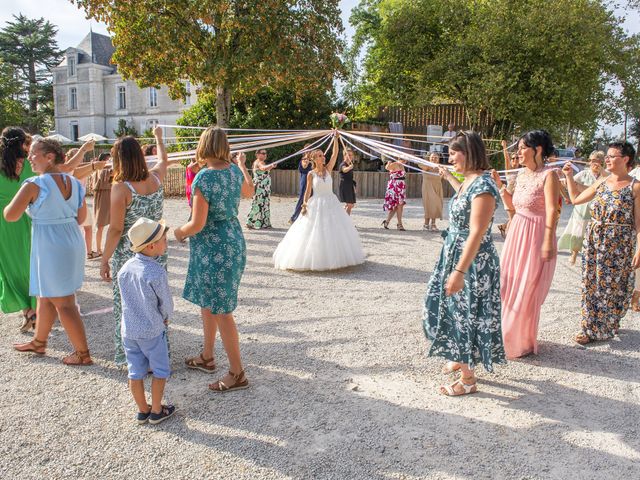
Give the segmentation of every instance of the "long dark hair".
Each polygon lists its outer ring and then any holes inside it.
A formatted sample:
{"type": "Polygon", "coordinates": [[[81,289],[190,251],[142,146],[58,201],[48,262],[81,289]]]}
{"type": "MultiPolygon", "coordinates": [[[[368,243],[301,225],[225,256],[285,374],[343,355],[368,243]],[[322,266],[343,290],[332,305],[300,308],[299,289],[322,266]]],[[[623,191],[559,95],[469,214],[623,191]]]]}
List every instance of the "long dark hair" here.
{"type": "Polygon", "coordinates": [[[0,170],[7,178],[19,181],[19,175],[16,170],[19,160],[27,157],[27,153],[24,149],[23,145],[27,139],[25,131],[17,127],[7,127],[2,130],[0,141],[0,170]]]}

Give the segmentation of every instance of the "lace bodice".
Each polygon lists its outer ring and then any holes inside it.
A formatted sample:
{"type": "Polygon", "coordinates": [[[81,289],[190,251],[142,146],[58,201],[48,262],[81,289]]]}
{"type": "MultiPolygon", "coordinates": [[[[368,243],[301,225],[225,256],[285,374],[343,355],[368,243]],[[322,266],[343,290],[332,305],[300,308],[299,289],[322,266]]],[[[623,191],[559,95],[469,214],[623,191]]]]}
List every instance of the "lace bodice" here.
{"type": "Polygon", "coordinates": [[[535,215],[545,215],[545,206],[544,185],[547,175],[557,175],[555,168],[544,168],[534,172],[527,169],[521,170],[517,176],[515,189],[513,195],[513,204],[516,211],[523,210],[535,215]]]}
{"type": "Polygon", "coordinates": [[[313,180],[312,188],[313,188],[313,196],[329,195],[333,195],[332,177],[330,172],[326,170],[324,178],[318,175],[317,176],[316,172],[312,172],[313,180]]]}

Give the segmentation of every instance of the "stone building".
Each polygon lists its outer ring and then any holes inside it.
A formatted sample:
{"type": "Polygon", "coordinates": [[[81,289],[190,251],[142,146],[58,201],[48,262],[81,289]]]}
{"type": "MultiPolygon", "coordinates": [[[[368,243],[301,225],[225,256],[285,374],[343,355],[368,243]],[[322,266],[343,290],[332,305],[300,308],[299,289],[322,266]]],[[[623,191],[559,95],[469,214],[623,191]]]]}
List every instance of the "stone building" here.
{"type": "MultiPolygon", "coordinates": [[[[185,100],[172,100],[168,94],[168,88],[140,88],[134,81],[124,80],[117,70],[117,66],[111,63],[111,58],[115,50],[110,37],[90,32],[77,47],[71,47],[66,50],[64,59],[53,71],[54,108],[55,112],[55,132],[74,140],[88,133],[95,133],[113,139],[120,120],[124,119],[128,126],[134,126],[140,135],[147,129],[159,124],[173,125],[183,112],[197,100],[195,87],[185,82],[189,94],[185,100]]],[[[166,129],[165,136],[173,135],[172,129],[166,129]]]]}

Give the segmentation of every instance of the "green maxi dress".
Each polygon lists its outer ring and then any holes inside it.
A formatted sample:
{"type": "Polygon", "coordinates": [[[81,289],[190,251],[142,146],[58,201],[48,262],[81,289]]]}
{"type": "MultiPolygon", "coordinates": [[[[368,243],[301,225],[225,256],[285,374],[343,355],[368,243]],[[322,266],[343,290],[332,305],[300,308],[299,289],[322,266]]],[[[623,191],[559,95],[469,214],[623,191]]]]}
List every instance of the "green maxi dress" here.
{"type": "Polygon", "coordinates": [[[505,363],[505,355],[501,327],[500,263],[491,235],[491,224],[483,237],[477,254],[465,276],[463,289],[450,297],[445,294],[446,283],[462,253],[469,231],[471,204],[474,197],[489,192],[499,202],[499,194],[496,186],[488,173],[484,173],[473,181],[463,193],[454,195],[449,204],[450,224],[448,230],[441,233],[445,240],[439,259],[428,284],[423,313],[423,326],[426,337],[432,341],[428,356],[439,356],[451,361],[463,363],[472,368],[481,363],[488,372],[493,371],[493,365],[505,363]]]}
{"type": "Polygon", "coordinates": [[[35,176],[28,161],[25,158],[19,180],[11,180],[0,172],[0,310],[5,313],[17,312],[27,308],[36,308],[36,298],[29,295],[31,233],[31,221],[28,215],[23,214],[17,222],[5,222],[2,212],[18,191],[25,179],[35,176]]]}

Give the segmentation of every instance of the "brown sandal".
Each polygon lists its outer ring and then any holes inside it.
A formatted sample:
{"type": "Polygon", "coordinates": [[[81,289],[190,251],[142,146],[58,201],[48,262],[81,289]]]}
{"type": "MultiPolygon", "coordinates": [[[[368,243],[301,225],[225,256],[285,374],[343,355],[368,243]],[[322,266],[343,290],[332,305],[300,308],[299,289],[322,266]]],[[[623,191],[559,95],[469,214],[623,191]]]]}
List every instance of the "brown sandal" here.
{"type": "Polygon", "coordinates": [[[402,223],[398,223],[397,226],[397,230],[401,231],[405,231],[405,229],[402,223]]]}
{"type": "Polygon", "coordinates": [[[35,312],[28,316],[25,312],[23,315],[23,322],[21,326],[20,327],[20,331],[21,333],[25,333],[32,329],[36,330],[35,329],[36,322],[37,316],[35,312]]]}
{"type": "Polygon", "coordinates": [[[69,355],[63,358],[62,362],[66,365],[71,366],[86,366],[93,365],[93,362],[90,356],[89,350],[84,351],[75,351],[69,355]]]}
{"type": "Polygon", "coordinates": [[[41,341],[35,338],[31,341],[26,343],[17,343],[13,344],[14,349],[18,351],[23,353],[27,352],[34,353],[38,355],[44,355],[47,344],[47,341],[41,341]]]}
{"type": "Polygon", "coordinates": [[[577,335],[576,336],[574,340],[575,342],[581,345],[586,345],[595,341],[593,339],[585,334],[581,333],[577,335]]]}
{"type": "Polygon", "coordinates": [[[220,378],[216,383],[210,384],[208,388],[213,391],[219,393],[228,391],[245,389],[249,387],[249,383],[245,376],[244,369],[239,374],[235,374],[229,370],[229,374],[234,378],[234,384],[230,385],[226,385],[220,378]]]}
{"type": "Polygon", "coordinates": [[[201,352],[199,356],[191,358],[186,359],[185,363],[188,368],[198,370],[207,373],[213,373],[217,368],[213,358],[206,359],[201,352]],[[201,359],[201,363],[197,362],[201,359]]]}

